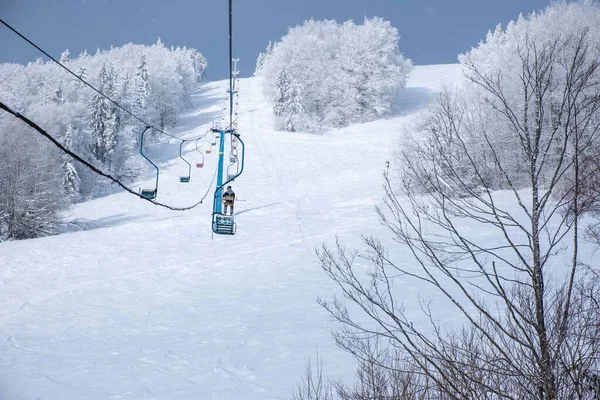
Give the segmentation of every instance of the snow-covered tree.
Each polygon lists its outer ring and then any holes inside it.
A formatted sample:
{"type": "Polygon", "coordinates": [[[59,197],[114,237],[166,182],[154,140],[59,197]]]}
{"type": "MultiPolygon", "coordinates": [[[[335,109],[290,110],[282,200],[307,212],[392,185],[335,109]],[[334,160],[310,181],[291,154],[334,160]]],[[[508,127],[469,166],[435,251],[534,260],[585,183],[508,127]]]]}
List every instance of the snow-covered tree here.
{"type": "Polygon", "coordinates": [[[59,104],[63,104],[65,102],[63,90],[63,83],[64,82],[60,81],[52,99],[55,103],[59,104]]]}
{"type": "MultiPolygon", "coordinates": [[[[81,182],[73,159],[70,155],[66,154],[63,156],[64,162],[63,160],[64,177],[63,184],[65,192],[70,199],[76,199],[79,193],[79,187],[81,182]]],[[[73,128],[70,124],[65,135],[64,144],[68,149],[73,150],[73,128]]]]}
{"type": "Polygon", "coordinates": [[[306,21],[303,25],[290,28],[287,35],[274,45],[269,45],[267,52],[259,56],[256,75],[264,76],[264,90],[266,95],[273,99],[281,98],[279,77],[284,69],[301,88],[302,96],[297,97],[304,117],[297,117],[295,125],[306,129],[316,121],[318,125],[340,127],[352,122],[362,122],[378,118],[391,111],[398,92],[404,87],[411,64],[399,51],[399,37],[397,29],[392,27],[390,23],[380,18],[366,19],[362,25],[357,25],[350,21],[340,25],[332,21],[306,21]]]}
{"type": "Polygon", "coordinates": [[[0,134],[0,188],[0,241],[11,239],[24,239],[52,234],[60,220],[60,213],[67,204],[63,190],[60,157],[52,146],[46,139],[32,135],[29,127],[14,119],[8,121],[0,119],[0,124],[6,134],[0,134]]]}
{"type": "Polygon", "coordinates": [[[277,79],[275,86],[275,95],[273,99],[273,112],[275,116],[280,116],[284,115],[286,105],[289,101],[288,97],[291,80],[286,72],[285,67],[280,73],[277,79]]]}
{"type": "Polygon", "coordinates": [[[150,93],[149,76],[146,55],[142,53],[137,69],[135,73],[133,93],[134,97],[133,104],[133,108],[134,114],[143,115],[146,113],[150,100],[150,93]]]}
{"type": "Polygon", "coordinates": [[[273,101],[273,112],[283,129],[293,132],[302,130],[305,116],[304,109],[302,103],[302,89],[299,83],[283,69],[280,74],[277,80],[275,97],[273,101]]]}
{"type": "Polygon", "coordinates": [[[264,53],[260,52],[256,62],[256,66],[254,74],[254,76],[261,76],[262,74],[263,69],[266,64],[268,64],[273,51],[274,45],[270,40],[269,43],[266,48],[264,53]]]}
{"type": "Polygon", "coordinates": [[[289,87],[287,114],[285,120],[285,130],[293,132],[300,131],[302,130],[304,126],[305,114],[303,105],[302,88],[300,84],[293,79],[289,87]]]}
{"type": "Polygon", "coordinates": [[[70,53],[68,49],[62,53],[59,61],[61,64],[66,66],[70,61],[70,53]]]}

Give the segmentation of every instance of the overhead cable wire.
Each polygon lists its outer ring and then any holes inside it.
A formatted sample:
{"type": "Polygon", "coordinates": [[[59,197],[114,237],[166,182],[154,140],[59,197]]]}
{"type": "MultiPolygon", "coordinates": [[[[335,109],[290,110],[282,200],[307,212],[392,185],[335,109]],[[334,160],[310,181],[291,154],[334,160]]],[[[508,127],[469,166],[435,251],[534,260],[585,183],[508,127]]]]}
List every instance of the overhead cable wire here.
{"type": "Polygon", "coordinates": [[[232,36],[232,0],[229,0],[229,101],[229,124],[231,129],[233,122],[233,95],[234,97],[233,88],[233,59],[232,36]]]}
{"type": "Polygon", "coordinates": [[[183,141],[183,142],[196,140],[198,138],[184,139],[157,128],[145,121],[123,106],[96,88],[57,60],[33,42],[10,25],[1,18],[0,17],[0,22],[17,35],[39,51],[70,74],[97,93],[138,121],[146,126],[150,126],[154,130],[171,138],[183,141]]]}
{"type": "Polygon", "coordinates": [[[187,207],[175,207],[163,203],[157,202],[142,196],[141,194],[131,189],[119,180],[110,174],[104,172],[87,161],[77,154],[63,146],[60,142],[33,121],[12,109],[0,101],[0,108],[19,119],[20,119],[50,141],[63,152],[67,154],[84,165],[95,173],[108,179],[115,183],[129,193],[147,201],[155,205],[175,211],[183,211],[190,210],[201,204],[207,197],[216,176],[216,170],[208,189],[204,196],[196,203],[187,207]]]}

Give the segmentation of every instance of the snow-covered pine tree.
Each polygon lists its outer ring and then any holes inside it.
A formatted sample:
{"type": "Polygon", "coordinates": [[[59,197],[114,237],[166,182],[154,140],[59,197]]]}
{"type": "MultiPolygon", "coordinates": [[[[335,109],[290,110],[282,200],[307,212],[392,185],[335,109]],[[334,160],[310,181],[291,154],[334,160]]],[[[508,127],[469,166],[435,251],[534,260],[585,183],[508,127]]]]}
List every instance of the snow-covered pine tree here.
{"type": "MultiPolygon", "coordinates": [[[[76,74],[81,80],[86,81],[87,79],[87,69],[83,66],[81,66],[77,69],[76,74]]],[[[81,81],[77,79],[77,84],[80,89],[86,85],[81,81]]]]}
{"type": "Polygon", "coordinates": [[[52,97],[52,101],[57,104],[64,104],[65,101],[64,96],[63,83],[62,79],[59,83],[57,88],[52,97]]]}
{"type": "Polygon", "coordinates": [[[275,116],[278,117],[283,116],[285,112],[287,104],[289,101],[288,96],[290,92],[290,87],[291,81],[289,76],[287,73],[285,68],[283,68],[278,77],[276,82],[275,89],[275,95],[273,101],[273,111],[275,116]]]}
{"type": "MultiPolygon", "coordinates": [[[[72,157],[65,153],[63,163],[64,177],[63,184],[65,192],[70,199],[75,200],[79,193],[79,186],[81,182],[72,157]]],[[[68,149],[73,149],[73,126],[70,123],[66,132],[64,143],[68,149]]]]}
{"type": "Polygon", "coordinates": [[[140,61],[136,70],[136,75],[134,79],[134,91],[133,89],[134,98],[133,102],[134,112],[137,115],[145,115],[150,101],[150,94],[149,75],[146,54],[141,54],[140,61]]]}
{"type": "Polygon", "coordinates": [[[302,94],[302,87],[284,68],[277,79],[273,111],[278,120],[278,123],[287,131],[294,132],[303,129],[305,113],[302,94]]]}
{"type": "MultiPolygon", "coordinates": [[[[115,150],[118,144],[118,125],[119,119],[118,109],[115,104],[106,99],[105,99],[108,111],[107,120],[105,125],[105,129],[103,133],[103,137],[105,160],[109,167],[112,167],[112,163],[115,150]]],[[[106,81],[104,87],[104,92],[109,98],[114,99],[116,96],[116,81],[117,77],[113,63],[111,61],[106,71],[106,81]]]]}
{"type": "Polygon", "coordinates": [[[62,65],[67,65],[70,61],[70,53],[68,49],[62,53],[59,61],[62,65]]]}
{"type": "Polygon", "coordinates": [[[254,76],[260,76],[264,67],[268,62],[272,54],[273,49],[274,45],[270,40],[269,43],[264,53],[260,52],[258,57],[257,59],[256,66],[254,74],[254,76]]]}
{"type": "MultiPolygon", "coordinates": [[[[94,138],[92,149],[92,153],[101,163],[105,164],[110,162],[110,156],[115,147],[116,122],[112,104],[104,97],[99,94],[95,93],[92,98],[90,128],[92,137],[94,138]]],[[[99,91],[108,95],[114,91],[114,82],[112,84],[108,66],[104,62],[99,74],[97,86],[99,91]]]]}
{"type": "Polygon", "coordinates": [[[195,73],[196,81],[198,83],[204,79],[208,65],[206,57],[195,49],[189,49],[190,57],[192,61],[195,73]]]}
{"type": "Polygon", "coordinates": [[[301,131],[305,124],[304,123],[305,113],[303,104],[302,89],[301,85],[292,77],[290,77],[290,83],[288,87],[287,102],[284,112],[285,116],[284,129],[291,132],[301,131]]]}

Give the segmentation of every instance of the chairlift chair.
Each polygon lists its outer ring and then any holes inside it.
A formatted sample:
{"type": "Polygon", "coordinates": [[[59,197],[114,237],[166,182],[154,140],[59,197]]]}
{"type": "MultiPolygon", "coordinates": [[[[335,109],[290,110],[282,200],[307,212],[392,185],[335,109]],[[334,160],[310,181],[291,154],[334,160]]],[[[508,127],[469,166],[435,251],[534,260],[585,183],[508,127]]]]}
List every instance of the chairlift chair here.
{"type": "Polygon", "coordinates": [[[233,216],[229,216],[215,213],[213,215],[213,219],[212,228],[214,233],[220,234],[231,235],[235,235],[236,231],[236,224],[233,216]]]}
{"type": "MultiPolygon", "coordinates": [[[[208,137],[208,133],[205,137],[205,139],[208,144],[208,146],[206,150],[206,153],[209,154],[211,153],[211,146],[214,146],[216,143],[217,142],[213,143],[208,137]]],[[[214,136],[210,131],[209,133],[214,137],[214,136]]]]}
{"type": "Polygon", "coordinates": [[[140,144],[140,153],[144,159],[145,159],[154,167],[156,171],[155,186],[153,189],[141,189],[140,187],[140,192],[141,196],[145,198],[150,200],[155,199],[157,195],[158,185],[159,173],[159,169],[157,165],[153,162],[145,155],[143,150],[144,138],[146,131],[151,128],[147,125],[141,135],[140,144]]]}
{"type": "Polygon", "coordinates": [[[234,157],[234,159],[231,164],[228,165],[227,170],[227,180],[229,181],[234,180],[237,175],[239,172],[239,165],[237,157],[234,157]],[[235,164],[236,166],[236,171],[237,172],[233,173],[230,172],[230,168],[234,166],[235,164]]]}
{"type": "Polygon", "coordinates": [[[202,161],[196,163],[196,167],[198,168],[202,168],[204,165],[204,160],[205,156],[204,155],[200,149],[198,143],[201,138],[198,138],[196,141],[196,150],[199,152],[202,157],[202,161]]]}
{"type": "Polygon", "coordinates": [[[151,200],[156,198],[157,194],[157,190],[155,189],[141,189],[140,193],[142,197],[146,198],[151,200]]]}
{"type": "Polygon", "coordinates": [[[191,174],[191,165],[183,156],[182,151],[183,145],[185,142],[185,140],[182,140],[180,144],[180,157],[188,166],[188,172],[187,176],[180,176],[180,183],[188,183],[190,182],[191,174]]]}

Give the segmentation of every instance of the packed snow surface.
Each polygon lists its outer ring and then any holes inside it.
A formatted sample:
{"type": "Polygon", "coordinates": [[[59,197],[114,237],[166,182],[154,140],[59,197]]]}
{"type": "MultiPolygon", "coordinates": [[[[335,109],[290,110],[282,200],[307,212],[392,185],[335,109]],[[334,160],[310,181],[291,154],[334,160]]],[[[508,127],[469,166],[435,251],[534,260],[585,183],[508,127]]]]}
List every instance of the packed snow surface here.
{"type": "MultiPolygon", "coordinates": [[[[394,116],[317,135],[275,131],[270,107],[262,95],[260,77],[240,80],[239,132],[246,145],[245,173],[232,185],[239,199],[235,210],[238,227],[236,236],[215,236],[211,232],[212,190],[203,204],[191,211],[177,212],[163,209],[125,193],[111,194],[76,206],[67,217],[73,227],[70,232],[46,238],[0,244],[0,279],[2,303],[0,310],[0,399],[213,399],[286,399],[299,379],[309,358],[319,356],[328,375],[352,379],[355,361],[335,345],[330,332],[338,327],[316,302],[317,297],[330,297],[337,291],[319,267],[314,249],[324,242],[331,243],[337,235],[350,246],[360,245],[360,234],[385,234],[373,209],[382,199],[382,172],[392,155],[402,128],[408,126],[445,84],[454,85],[462,79],[459,65],[415,67],[394,116]]],[[[162,164],[158,201],[176,206],[192,205],[207,192],[216,168],[217,150],[207,156],[204,168],[193,170],[190,184],[178,183],[187,168],[177,157],[178,144],[153,146],[152,151],[162,164]]],[[[194,96],[195,107],[181,117],[176,134],[191,138],[205,132],[221,111],[228,81],[204,84],[194,96]]],[[[192,143],[185,151],[194,162],[199,159],[192,143]]],[[[151,169],[147,180],[135,186],[152,188],[151,169]]]]}

